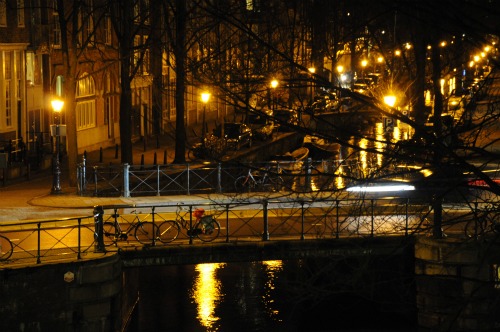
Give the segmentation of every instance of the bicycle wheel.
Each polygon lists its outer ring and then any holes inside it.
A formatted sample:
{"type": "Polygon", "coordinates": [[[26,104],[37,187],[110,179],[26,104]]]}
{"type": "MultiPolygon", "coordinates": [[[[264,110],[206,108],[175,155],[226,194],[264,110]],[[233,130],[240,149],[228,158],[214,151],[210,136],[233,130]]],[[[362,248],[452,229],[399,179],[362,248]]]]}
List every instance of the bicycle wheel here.
{"type": "Polygon", "coordinates": [[[174,220],[167,220],[160,224],[158,228],[158,234],[157,239],[158,237],[160,241],[164,243],[168,243],[173,241],[177,238],[180,231],[180,227],[178,223],[174,220]]]}
{"type": "Polygon", "coordinates": [[[10,258],[13,253],[13,245],[11,241],[6,237],[2,235],[0,235],[0,261],[4,261],[10,258]]]}
{"type": "Polygon", "coordinates": [[[117,231],[114,223],[112,222],[104,222],[103,231],[103,241],[105,246],[109,246],[115,244],[116,244],[118,238],[117,235],[117,231]]]}
{"type": "Polygon", "coordinates": [[[159,234],[157,225],[152,223],[153,222],[138,222],[135,227],[134,234],[134,238],[142,244],[147,245],[151,245],[155,242],[152,241],[157,241],[159,240],[158,236],[159,234]]]}
{"type": "Polygon", "coordinates": [[[194,229],[196,235],[201,241],[206,242],[210,242],[217,238],[220,232],[220,225],[213,216],[205,216],[196,224],[194,229]]]}
{"type": "Polygon", "coordinates": [[[243,193],[241,192],[246,192],[250,191],[250,187],[249,182],[251,181],[249,177],[245,176],[241,176],[236,179],[234,184],[236,192],[243,193]]]}

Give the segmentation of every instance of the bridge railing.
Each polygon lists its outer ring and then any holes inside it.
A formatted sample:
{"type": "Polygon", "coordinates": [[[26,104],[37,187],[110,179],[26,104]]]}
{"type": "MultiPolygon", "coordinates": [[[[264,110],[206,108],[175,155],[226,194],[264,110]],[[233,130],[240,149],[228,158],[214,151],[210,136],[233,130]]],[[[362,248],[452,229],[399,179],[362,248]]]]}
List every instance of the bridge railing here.
{"type": "Polygon", "coordinates": [[[235,191],[234,182],[240,176],[245,175],[248,169],[257,170],[271,169],[271,173],[282,178],[287,188],[299,192],[308,192],[313,188],[317,190],[331,190],[337,187],[336,177],[343,177],[344,182],[360,176],[360,166],[357,160],[309,160],[303,161],[287,161],[257,162],[241,164],[237,163],[198,163],[178,165],[171,164],[163,165],[98,165],[90,166],[82,163],[77,167],[78,185],[78,194],[84,196],[121,196],[125,197],[138,196],[156,196],[180,194],[215,193],[230,193],[235,191]]]}
{"type": "Polygon", "coordinates": [[[353,237],[407,236],[417,233],[430,233],[429,207],[406,199],[306,199],[294,200],[286,198],[245,198],[237,196],[226,201],[198,204],[183,204],[145,205],[137,206],[131,205],[100,207],[103,211],[99,214],[94,210],[91,216],[0,224],[0,235],[9,239],[13,247],[12,255],[4,260],[6,245],[1,246],[0,267],[12,264],[36,264],[69,259],[83,259],[128,249],[136,250],[140,248],[200,244],[201,240],[190,229],[191,220],[189,214],[184,215],[189,222],[182,227],[179,235],[173,242],[163,242],[157,239],[146,243],[139,242],[134,235],[133,228],[138,220],[160,226],[165,220],[175,220],[180,206],[186,211],[193,211],[197,208],[205,208],[205,214],[213,215],[220,225],[220,234],[212,243],[239,243],[247,241],[339,239],[353,237]],[[115,222],[119,223],[123,237],[119,236],[113,241],[103,238],[106,227],[115,222]]]}

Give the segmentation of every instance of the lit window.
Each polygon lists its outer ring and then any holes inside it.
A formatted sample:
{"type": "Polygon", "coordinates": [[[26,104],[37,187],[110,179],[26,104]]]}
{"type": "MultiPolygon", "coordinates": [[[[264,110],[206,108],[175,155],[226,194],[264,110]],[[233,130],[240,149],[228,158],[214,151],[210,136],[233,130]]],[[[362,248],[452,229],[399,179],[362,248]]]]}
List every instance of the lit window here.
{"type": "Polygon", "coordinates": [[[78,81],[77,84],[77,89],[76,93],[77,97],[76,113],[77,123],[77,129],[80,130],[96,127],[95,85],[92,77],[85,72],[78,81]]]}

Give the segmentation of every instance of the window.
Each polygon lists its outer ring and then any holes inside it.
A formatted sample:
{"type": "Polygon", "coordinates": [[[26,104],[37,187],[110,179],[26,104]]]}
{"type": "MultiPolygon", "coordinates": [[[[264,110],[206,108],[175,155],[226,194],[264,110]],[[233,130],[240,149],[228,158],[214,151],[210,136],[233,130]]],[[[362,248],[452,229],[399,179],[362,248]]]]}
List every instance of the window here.
{"type": "Polygon", "coordinates": [[[0,26],[5,27],[7,26],[7,14],[6,1],[4,0],[2,1],[0,1],[0,26]]]}
{"type": "Polygon", "coordinates": [[[92,77],[85,72],[78,81],[76,95],[77,99],[76,112],[77,130],[80,130],[92,128],[96,126],[96,116],[95,93],[95,88],[94,81],[92,77]]]}
{"type": "Polygon", "coordinates": [[[106,15],[104,23],[105,24],[104,28],[105,36],[105,44],[107,45],[111,45],[112,43],[112,24],[111,19],[109,15],[106,15]]]}
{"type": "Polygon", "coordinates": [[[140,74],[147,75],[149,71],[149,49],[147,49],[146,43],[148,36],[144,36],[136,35],[134,38],[134,51],[133,64],[134,68],[138,68],[137,71],[140,74]]]}
{"type": "Polygon", "coordinates": [[[17,0],[17,17],[18,27],[24,27],[25,25],[25,11],[24,0],[17,0]]]}
{"type": "Polygon", "coordinates": [[[53,47],[56,48],[60,48],[61,46],[61,30],[59,20],[59,14],[57,6],[57,0],[54,0],[54,6],[53,17],[54,21],[53,38],[53,47]]]}
{"type": "Polygon", "coordinates": [[[12,52],[3,52],[4,71],[3,75],[4,81],[4,96],[5,114],[6,118],[5,119],[5,123],[6,127],[12,127],[12,93],[11,89],[12,77],[12,52]]]}
{"type": "Polygon", "coordinates": [[[88,43],[89,46],[95,46],[95,34],[94,19],[94,15],[93,0],[88,0],[87,3],[86,11],[85,15],[86,19],[85,25],[86,23],[86,28],[88,43]]]}

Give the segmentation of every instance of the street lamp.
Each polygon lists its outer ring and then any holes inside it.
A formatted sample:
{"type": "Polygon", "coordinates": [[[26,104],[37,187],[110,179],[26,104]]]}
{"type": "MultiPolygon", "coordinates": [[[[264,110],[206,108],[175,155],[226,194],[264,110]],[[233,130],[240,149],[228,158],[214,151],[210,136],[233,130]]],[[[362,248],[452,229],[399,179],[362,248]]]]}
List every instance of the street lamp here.
{"type": "Polygon", "coordinates": [[[61,173],[60,160],[60,114],[64,105],[64,101],[57,99],[52,99],[51,103],[55,116],[55,126],[56,148],[56,154],[54,162],[53,177],[53,184],[51,192],[53,194],[59,194],[63,191],[61,190],[60,177],[61,173]]]}
{"type": "Polygon", "coordinates": [[[205,124],[206,118],[206,104],[209,102],[211,95],[209,92],[202,92],[201,95],[201,101],[202,101],[204,105],[203,112],[203,118],[202,123],[203,121],[202,127],[203,125],[202,136],[202,144],[204,144],[206,133],[206,122],[205,124]]]}
{"type": "Polygon", "coordinates": [[[396,102],[396,97],[393,95],[387,95],[382,99],[384,99],[384,103],[390,107],[393,108],[396,102]]]}
{"type": "Polygon", "coordinates": [[[273,79],[270,84],[273,91],[272,92],[272,96],[271,109],[274,110],[275,108],[275,102],[274,98],[275,93],[274,91],[277,87],[279,83],[278,82],[276,79],[273,79]]]}
{"type": "Polygon", "coordinates": [[[338,78],[339,86],[342,87],[343,87],[343,82],[345,78],[344,73],[343,75],[344,67],[342,65],[338,65],[336,68],[336,69],[338,73],[338,78]]]}
{"type": "Polygon", "coordinates": [[[362,71],[362,78],[364,78],[365,69],[368,63],[368,61],[367,60],[363,60],[361,61],[362,71]]]}

